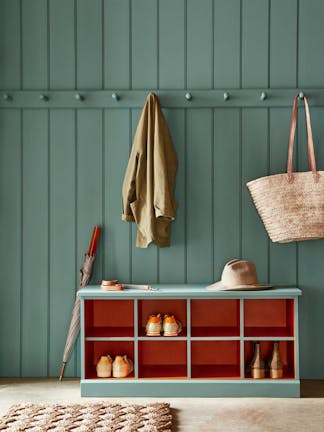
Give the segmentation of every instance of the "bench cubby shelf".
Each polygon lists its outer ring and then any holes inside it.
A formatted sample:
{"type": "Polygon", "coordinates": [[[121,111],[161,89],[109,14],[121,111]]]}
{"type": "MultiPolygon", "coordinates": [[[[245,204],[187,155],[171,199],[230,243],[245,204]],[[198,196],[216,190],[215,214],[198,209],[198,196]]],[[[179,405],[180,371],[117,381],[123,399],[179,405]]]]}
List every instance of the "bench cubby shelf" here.
{"type": "Polygon", "coordinates": [[[96,286],[85,287],[78,294],[81,300],[81,396],[190,396],[195,397],[242,396],[300,397],[298,337],[298,301],[301,291],[296,288],[284,288],[260,291],[229,291],[215,292],[207,291],[204,285],[154,285],[159,291],[126,290],[119,292],[105,292],[96,286]],[[266,359],[271,353],[273,341],[279,341],[279,348],[284,367],[284,378],[279,380],[270,379],[256,380],[251,379],[248,368],[253,354],[253,341],[260,341],[263,355],[266,359]],[[96,378],[96,364],[102,354],[114,356],[127,354],[134,362],[134,372],[125,379],[96,378]],[[145,327],[148,316],[157,313],[173,314],[184,325],[181,333],[175,337],[148,337],[145,333],[145,327]]]}

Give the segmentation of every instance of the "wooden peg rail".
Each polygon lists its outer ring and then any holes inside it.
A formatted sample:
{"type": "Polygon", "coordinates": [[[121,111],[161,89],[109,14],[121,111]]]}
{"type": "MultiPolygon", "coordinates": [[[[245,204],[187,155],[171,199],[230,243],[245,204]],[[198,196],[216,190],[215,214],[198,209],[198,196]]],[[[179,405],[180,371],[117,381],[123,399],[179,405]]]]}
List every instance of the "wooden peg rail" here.
{"type": "Polygon", "coordinates": [[[294,94],[299,93],[301,100],[305,94],[311,106],[324,106],[324,88],[321,89],[235,89],[213,90],[154,90],[150,89],[142,90],[71,90],[67,91],[55,90],[26,90],[22,91],[12,90],[0,90],[0,108],[141,108],[148,93],[154,91],[159,97],[163,108],[190,108],[254,107],[291,107],[294,94]]]}

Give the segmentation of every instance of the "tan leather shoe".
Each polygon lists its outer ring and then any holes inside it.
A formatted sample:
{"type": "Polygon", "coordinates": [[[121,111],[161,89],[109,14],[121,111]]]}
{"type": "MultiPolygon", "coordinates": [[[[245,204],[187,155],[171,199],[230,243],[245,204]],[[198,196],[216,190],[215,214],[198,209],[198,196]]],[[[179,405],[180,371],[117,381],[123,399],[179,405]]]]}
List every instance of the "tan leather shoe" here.
{"type": "Polygon", "coordinates": [[[124,378],[128,376],[133,370],[133,361],[126,356],[128,355],[121,356],[117,355],[112,365],[113,377],[118,378],[124,378]]]}
{"type": "Polygon", "coordinates": [[[97,376],[101,378],[107,378],[111,377],[112,367],[112,359],[109,354],[106,356],[102,356],[96,366],[97,376]]]}
{"type": "Polygon", "coordinates": [[[162,328],[162,322],[161,315],[159,314],[155,315],[151,315],[148,320],[146,326],[146,335],[149,336],[160,336],[162,328]]]}

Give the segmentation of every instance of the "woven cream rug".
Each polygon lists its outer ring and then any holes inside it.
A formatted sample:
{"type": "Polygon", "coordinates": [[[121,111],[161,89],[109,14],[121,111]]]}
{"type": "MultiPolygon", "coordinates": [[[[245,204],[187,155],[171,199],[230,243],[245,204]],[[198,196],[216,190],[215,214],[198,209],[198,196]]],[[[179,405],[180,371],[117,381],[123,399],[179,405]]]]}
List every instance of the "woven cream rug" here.
{"type": "Polygon", "coordinates": [[[13,405],[9,410],[6,415],[0,418],[0,432],[6,432],[112,432],[171,432],[172,419],[169,404],[165,403],[156,403],[143,405],[127,404],[118,404],[93,403],[89,404],[72,404],[68,405],[58,404],[25,404],[13,405]]]}

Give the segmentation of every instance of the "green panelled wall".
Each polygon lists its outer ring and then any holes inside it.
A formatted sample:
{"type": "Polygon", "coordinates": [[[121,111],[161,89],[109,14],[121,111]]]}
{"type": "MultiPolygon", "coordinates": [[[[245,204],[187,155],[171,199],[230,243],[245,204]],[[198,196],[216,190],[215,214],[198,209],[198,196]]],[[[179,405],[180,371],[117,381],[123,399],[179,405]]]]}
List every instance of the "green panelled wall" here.
{"type": "MultiPolygon", "coordinates": [[[[271,173],[283,172],[285,165],[290,107],[248,108],[243,105],[237,108],[164,108],[179,160],[175,197],[180,202],[176,220],[172,225],[172,247],[159,250],[153,246],[143,250],[135,248],[136,227],[121,221],[121,186],[140,109],[96,108],[0,108],[0,259],[1,265],[0,376],[54,376],[58,373],[81,263],[94,225],[101,224],[104,228],[92,281],[97,283],[102,277],[137,282],[210,282],[218,279],[225,262],[234,257],[243,257],[256,262],[260,280],[299,286],[305,291],[301,303],[301,374],[303,378],[323,378],[324,346],[322,335],[324,324],[324,241],[318,241],[281,245],[271,243],[253,206],[245,185],[245,181],[271,173]]],[[[0,90],[72,90],[76,89],[173,90],[263,88],[324,88],[324,1],[318,0],[0,0],[0,90]]],[[[318,164],[324,170],[324,107],[311,108],[318,164]]],[[[302,122],[298,130],[297,168],[307,169],[305,126],[302,122]]],[[[67,377],[79,374],[78,346],[67,368],[67,377]]]]}

